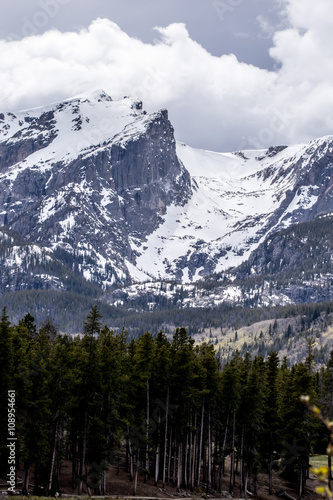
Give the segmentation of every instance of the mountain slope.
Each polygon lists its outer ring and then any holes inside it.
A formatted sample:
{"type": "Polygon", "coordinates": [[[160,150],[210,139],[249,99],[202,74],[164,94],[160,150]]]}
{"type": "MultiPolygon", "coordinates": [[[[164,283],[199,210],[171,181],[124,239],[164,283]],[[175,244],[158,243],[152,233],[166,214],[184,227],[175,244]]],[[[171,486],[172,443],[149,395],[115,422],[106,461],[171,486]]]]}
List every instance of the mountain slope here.
{"type": "Polygon", "coordinates": [[[264,240],[266,236],[292,224],[313,219],[319,214],[333,211],[332,190],[332,166],[333,144],[332,137],[324,137],[306,145],[270,148],[266,151],[246,151],[227,154],[216,153],[194,149],[182,144],[177,144],[177,155],[191,175],[193,194],[184,207],[172,206],[168,208],[163,222],[154,233],[149,236],[147,242],[148,250],[138,258],[138,264],[145,272],[153,263],[154,275],[164,279],[175,278],[184,282],[197,280],[214,272],[219,272],[238,265],[249,257],[252,251],[264,240]]]}
{"type": "Polygon", "coordinates": [[[236,277],[235,283],[247,289],[261,288],[257,305],[262,305],[264,301],[268,302],[270,296],[275,298],[279,297],[279,303],[286,302],[294,303],[315,302],[333,300],[333,216],[325,215],[308,222],[293,225],[268,237],[251,255],[249,259],[232,272],[236,277]]]}
{"type": "MultiPolygon", "coordinates": [[[[184,207],[170,207],[165,217],[165,221],[148,240],[148,246],[151,252],[147,261],[153,260],[159,270],[160,277],[165,278],[174,277],[183,281],[196,280],[235,265],[245,259],[252,249],[258,231],[267,219],[267,207],[273,211],[276,205],[272,204],[272,198],[277,190],[260,181],[259,174],[263,166],[256,158],[257,152],[245,152],[238,154],[222,154],[196,150],[184,145],[178,145],[177,153],[192,177],[193,195],[184,207]]],[[[139,260],[139,266],[144,259],[139,260]]]]}
{"type": "MultiPolygon", "coordinates": [[[[215,273],[226,273],[247,261],[267,238],[292,225],[314,220],[320,214],[333,213],[333,137],[324,137],[305,145],[272,147],[262,151],[242,151],[231,153],[217,153],[195,149],[175,141],[173,129],[165,110],[148,114],[143,110],[141,101],[127,97],[116,102],[102,91],[96,91],[45,107],[16,113],[0,114],[0,224],[7,230],[13,230],[29,245],[63,265],[71,272],[103,289],[154,280],[169,280],[181,283],[196,282],[215,273]]],[[[63,290],[64,283],[60,280],[58,288],[63,290]]],[[[54,278],[52,287],[58,286],[54,278]]]]}

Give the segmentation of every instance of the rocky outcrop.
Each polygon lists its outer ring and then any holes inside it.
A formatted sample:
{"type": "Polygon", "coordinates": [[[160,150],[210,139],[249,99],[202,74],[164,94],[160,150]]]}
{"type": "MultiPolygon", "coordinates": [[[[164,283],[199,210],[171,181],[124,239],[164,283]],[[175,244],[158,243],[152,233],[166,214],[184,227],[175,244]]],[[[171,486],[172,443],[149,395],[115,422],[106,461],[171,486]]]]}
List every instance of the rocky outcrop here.
{"type": "Polygon", "coordinates": [[[188,199],[191,191],[190,186],[190,176],[180,163],[175,152],[175,146],[174,131],[168,119],[167,111],[163,110],[159,113],[155,114],[153,119],[148,122],[146,133],[135,140],[131,140],[125,143],[121,141],[112,144],[110,152],[111,173],[115,191],[124,201],[122,206],[125,219],[132,233],[137,237],[149,235],[158,225],[168,206],[172,204],[184,204],[188,199]]]}
{"type": "MultiPolygon", "coordinates": [[[[55,128],[56,123],[53,110],[42,114],[36,118],[25,117],[24,122],[20,119],[21,128],[8,139],[0,142],[0,172],[3,172],[11,166],[23,161],[32,154],[39,150],[47,147],[54,139],[57,135],[55,128]]],[[[1,131],[4,138],[8,133],[8,129],[4,126],[1,131]]],[[[16,115],[9,114],[11,119],[16,119],[16,115]]]]}
{"type": "Polygon", "coordinates": [[[85,133],[84,126],[92,127],[91,119],[80,109],[86,101],[77,100],[71,105],[59,105],[37,117],[11,117],[11,121],[20,120],[20,129],[0,144],[0,225],[18,232],[26,241],[36,243],[50,250],[60,249],[73,256],[77,252],[83,256],[79,269],[88,279],[109,285],[117,281],[127,281],[129,277],[126,262],[136,263],[136,255],[133,240],[138,245],[143,244],[146,236],[150,234],[158,227],[168,206],[172,204],[184,204],[191,193],[190,176],[176,156],[174,132],[166,110],[149,115],[141,111],[142,105],[126,99],[123,105],[128,107],[125,126],[115,135],[102,143],[94,144],[79,151],[76,157],[68,159],[65,150],[62,160],[52,159],[49,147],[44,160],[33,161],[34,153],[48,146],[61,148],[65,141],[61,137],[60,123],[70,117],[73,124],[72,114],[80,116],[80,128],[71,126],[73,141],[77,138],[76,133],[85,133]]]}

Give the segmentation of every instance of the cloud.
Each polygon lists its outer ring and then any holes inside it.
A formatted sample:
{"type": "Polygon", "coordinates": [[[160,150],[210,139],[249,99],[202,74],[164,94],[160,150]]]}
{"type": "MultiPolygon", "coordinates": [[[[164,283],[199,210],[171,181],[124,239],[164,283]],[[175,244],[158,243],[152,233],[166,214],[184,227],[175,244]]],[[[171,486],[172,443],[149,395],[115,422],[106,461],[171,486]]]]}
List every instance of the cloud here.
{"type": "Polygon", "coordinates": [[[278,64],[277,71],[270,71],[239,62],[233,54],[226,54],[219,57],[212,55],[190,37],[185,25],[181,23],[156,28],[155,43],[145,43],[128,35],[109,19],[97,19],[85,30],[64,33],[55,30],[13,41],[0,40],[0,111],[6,111],[41,105],[89,90],[101,87],[114,98],[130,95],[139,96],[144,102],[145,108],[150,111],[163,107],[168,109],[170,118],[175,128],[177,138],[194,146],[223,151],[245,148],[264,148],[274,144],[287,144],[306,141],[318,136],[333,133],[333,58],[331,0],[317,0],[315,4],[309,0],[281,0],[289,23],[288,28],[276,32],[270,54],[278,64]]]}

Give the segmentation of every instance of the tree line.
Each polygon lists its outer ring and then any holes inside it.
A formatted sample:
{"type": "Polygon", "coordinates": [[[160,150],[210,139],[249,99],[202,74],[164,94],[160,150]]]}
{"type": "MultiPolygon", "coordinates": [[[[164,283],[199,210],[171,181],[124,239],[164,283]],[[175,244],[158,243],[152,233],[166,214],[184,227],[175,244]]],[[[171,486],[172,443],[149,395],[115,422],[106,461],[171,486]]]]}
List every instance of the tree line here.
{"type": "Polygon", "coordinates": [[[325,453],[330,434],[299,400],[301,395],[306,394],[321,407],[323,414],[333,420],[333,351],[326,366],[318,372],[314,368],[313,343],[309,338],[306,359],[291,367],[284,358],[281,362],[277,352],[272,352],[266,357],[235,354],[227,363],[221,365],[211,344],[196,345],[184,328],[177,328],[171,339],[161,332],[153,337],[148,331],[137,339],[128,340],[125,329],[115,334],[107,325],[103,327],[98,307],[94,306],[83,324],[82,333],[74,338],[58,334],[50,320],[38,330],[30,313],[12,326],[4,307],[0,321],[0,477],[5,480],[8,468],[7,427],[7,391],[15,391],[17,448],[16,453],[17,469],[23,469],[22,493],[28,494],[29,483],[33,481],[35,494],[53,494],[61,489],[63,462],[70,463],[72,488],[79,494],[85,491],[106,494],[106,471],[112,467],[125,467],[132,482],[135,495],[139,474],[148,482],[164,487],[168,483],[180,490],[203,490],[220,492],[227,480],[230,493],[234,492],[236,477],[242,496],[248,491],[256,494],[259,474],[267,474],[269,493],[274,489],[273,470],[298,485],[300,495],[306,486],[311,453],[325,453]]]}

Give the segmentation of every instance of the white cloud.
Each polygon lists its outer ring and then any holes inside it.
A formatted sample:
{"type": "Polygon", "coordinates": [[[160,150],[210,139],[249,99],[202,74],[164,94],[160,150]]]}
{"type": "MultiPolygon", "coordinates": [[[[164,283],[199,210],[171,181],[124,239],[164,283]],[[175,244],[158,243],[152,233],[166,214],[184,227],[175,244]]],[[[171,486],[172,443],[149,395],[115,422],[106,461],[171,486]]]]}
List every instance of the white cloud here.
{"type": "Polygon", "coordinates": [[[191,38],[183,24],[179,23],[156,29],[155,44],[148,44],[129,36],[108,19],[97,19],[89,27],[78,32],[63,33],[53,30],[18,41],[0,41],[0,110],[5,111],[41,105],[95,88],[103,88],[115,99],[127,95],[136,95],[143,99],[145,108],[150,111],[163,107],[167,108],[178,138],[192,145],[223,151],[250,147],[255,148],[284,143],[303,142],[315,137],[333,132],[333,31],[330,0],[318,0],[314,3],[309,0],[282,0],[289,22],[289,28],[275,33],[271,54],[280,67],[272,72],[239,62],[234,55],[213,56],[191,38]]]}

